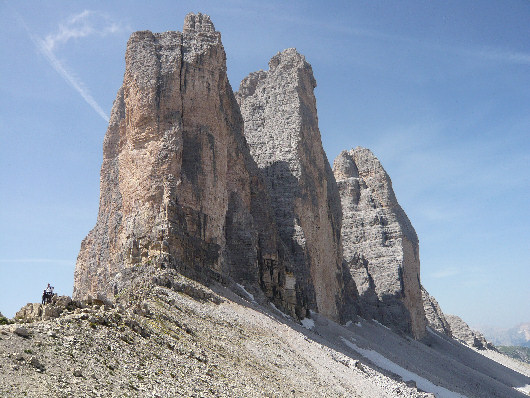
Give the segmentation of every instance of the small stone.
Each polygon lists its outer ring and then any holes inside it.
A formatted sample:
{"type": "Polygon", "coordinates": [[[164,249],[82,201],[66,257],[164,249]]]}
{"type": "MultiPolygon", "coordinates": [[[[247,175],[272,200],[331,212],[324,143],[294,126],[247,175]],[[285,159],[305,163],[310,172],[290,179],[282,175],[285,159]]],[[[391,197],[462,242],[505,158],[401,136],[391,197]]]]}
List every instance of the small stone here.
{"type": "Polygon", "coordinates": [[[31,365],[41,372],[44,371],[44,365],[35,357],[31,357],[30,361],[29,361],[31,365]]]}
{"type": "Polygon", "coordinates": [[[74,370],[73,373],[74,376],[77,377],[82,377],[83,375],[81,371],[82,370],[74,370]]]}
{"type": "Polygon", "coordinates": [[[359,369],[359,370],[364,372],[365,371],[364,367],[361,363],[361,362],[357,360],[353,362],[355,363],[354,364],[355,368],[359,369]]]}

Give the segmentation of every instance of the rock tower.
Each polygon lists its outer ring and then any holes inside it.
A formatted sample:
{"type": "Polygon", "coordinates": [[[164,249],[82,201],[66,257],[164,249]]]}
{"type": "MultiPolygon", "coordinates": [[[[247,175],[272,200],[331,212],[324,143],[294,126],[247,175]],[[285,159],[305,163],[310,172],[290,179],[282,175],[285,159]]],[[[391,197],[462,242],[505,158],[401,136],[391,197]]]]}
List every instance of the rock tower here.
{"type": "Polygon", "coordinates": [[[252,155],[263,174],[271,199],[275,219],[278,225],[281,239],[290,257],[292,267],[288,271],[294,275],[298,296],[310,308],[315,309],[335,320],[339,319],[343,303],[342,252],[340,231],[341,225],[341,212],[340,199],[335,180],[322,146],[317,117],[316,102],[313,91],[316,85],[311,66],[296,50],[291,48],[277,54],[269,61],[269,70],[252,73],[243,80],[236,95],[245,124],[244,132],[252,155]]]}
{"type": "Polygon", "coordinates": [[[243,133],[243,121],[226,73],[226,58],[220,34],[207,16],[199,13],[186,15],[183,32],[152,33],[148,31],[132,33],[127,45],[124,80],[113,106],[109,125],[104,142],[99,211],[96,225],[82,243],[75,270],[74,298],[97,297],[110,298],[119,293],[116,279],[122,270],[132,267],[171,267],[191,276],[227,276],[239,282],[261,286],[270,300],[297,317],[304,317],[306,308],[297,300],[295,291],[285,270],[283,252],[270,209],[269,198],[257,167],[249,152],[243,133]]]}
{"type": "Polygon", "coordinates": [[[419,338],[424,336],[426,328],[426,319],[422,300],[418,238],[407,216],[396,200],[391,181],[378,159],[367,149],[358,147],[349,151],[343,151],[335,160],[333,169],[340,193],[343,213],[342,232],[342,242],[344,250],[344,260],[347,264],[358,290],[361,309],[365,316],[373,318],[386,325],[419,338]]]}

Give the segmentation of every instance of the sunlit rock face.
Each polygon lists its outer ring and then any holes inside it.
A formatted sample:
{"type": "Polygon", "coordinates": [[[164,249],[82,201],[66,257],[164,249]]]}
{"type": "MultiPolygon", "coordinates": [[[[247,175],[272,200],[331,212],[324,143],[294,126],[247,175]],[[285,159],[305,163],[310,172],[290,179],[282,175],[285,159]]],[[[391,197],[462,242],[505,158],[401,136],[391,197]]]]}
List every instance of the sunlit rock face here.
{"type": "Polygon", "coordinates": [[[122,87],[118,91],[104,143],[99,212],[96,225],[82,243],[75,271],[74,298],[97,297],[109,298],[119,293],[120,288],[127,284],[119,280],[122,270],[133,267],[172,267],[188,275],[202,277],[210,275],[216,278],[227,276],[238,282],[260,286],[271,300],[287,311],[299,317],[305,315],[305,307],[297,300],[291,274],[285,270],[283,249],[278,238],[276,226],[270,211],[270,201],[257,167],[250,154],[243,132],[243,121],[226,73],[226,57],[219,34],[207,15],[189,14],[185,19],[183,32],[152,33],[148,31],[132,33],[127,45],[125,74],[122,87]]]}
{"type": "Polygon", "coordinates": [[[379,161],[368,149],[358,147],[349,151],[343,151],[335,160],[333,169],[341,197],[343,215],[342,228],[342,241],[345,260],[358,290],[360,307],[365,316],[373,318],[388,326],[418,338],[425,336],[426,321],[421,292],[419,249],[417,235],[403,209],[399,206],[392,188],[391,180],[379,161]]]}
{"type": "Polygon", "coordinates": [[[295,49],[287,49],[274,56],[269,63],[269,70],[251,73],[242,82],[236,95],[245,124],[244,132],[252,155],[263,174],[271,197],[274,217],[278,225],[281,239],[290,257],[289,272],[295,275],[296,294],[309,308],[315,309],[333,319],[339,319],[343,310],[344,284],[342,275],[341,220],[340,199],[334,177],[323,149],[319,130],[314,89],[316,84],[311,67],[295,49]]]}

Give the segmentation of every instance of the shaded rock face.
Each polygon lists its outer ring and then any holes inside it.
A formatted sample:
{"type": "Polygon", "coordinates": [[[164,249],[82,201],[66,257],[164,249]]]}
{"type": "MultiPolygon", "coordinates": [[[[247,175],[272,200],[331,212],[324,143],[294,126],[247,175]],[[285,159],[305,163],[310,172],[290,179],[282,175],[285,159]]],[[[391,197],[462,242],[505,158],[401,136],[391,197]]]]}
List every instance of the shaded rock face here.
{"type": "Polygon", "coordinates": [[[365,316],[375,319],[386,325],[419,338],[424,337],[427,323],[423,306],[420,282],[420,266],[418,240],[416,233],[405,213],[397,202],[390,179],[377,158],[368,149],[358,148],[348,151],[343,151],[335,160],[333,169],[341,197],[343,215],[342,226],[342,239],[344,259],[358,290],[360,307],[365,316]]]}
{"type": "Polygon", "coordinates": [[[448,337],[452,337],[452,333],[451,328],[441,308],[435,298],[429,295],[429,294],[423,286],[421,288],[424,308],[425,314],[428,322],[428,326],[435,330],[448,336],[448,337]]]}
{"type": "Polygon", "coordinates": [[[491,343],[487,341],[485,337],[479,332],[471,329],[468,324],[464,322],[461,318],[455,315],[446,315],[447,322],[449,323],[452,333],[452,337],[456,339],[461,341],[469,346],[474,347],[478,349],[496,349],[491,343]]]}
{"type": "Polygon", "coordinates": [[[273,57],[269,63],[269,70],[252,73],[243,80],[236,95],[245,124],[244,132],[252,155],[264,176],[271,198],[274,215],[281,238],[289,257],[288,273],[293,276],[289,283],[295,287],[298,299],[308,307],[336,320],[340,318],[343,301],[342,256],[340,229],[341,225],[341,212],[340,199],[332,172],[322,146],[317,117],[316,102],[313,91],[316,84],[311,67],[295,49],[287,49],[273,57]]]}
{"type": "Polygon", "coordinates": [[[267,286],[266,293],[274,302],[293,313],[303,314],[303,308],[298,304],[288,283],[275,224],[269,209],[269,199],[255,163],[250,155],[243,132],[243,121],[226,73],[226,58],[220,36],[207,15],[189,14],[185,19],[183,32],[152,33],[147,31],[133,33],[128,41],[124,79],[113,106],[109,125],[104,142],[99,214],[96,225],[82,243],[76,266],[73,298],[78,300],[89,296],[104,299],[118,294],[123,270],[132,267],[158,266],[174,268],[190,276],[228,276],[239,282],[267,286]]]}

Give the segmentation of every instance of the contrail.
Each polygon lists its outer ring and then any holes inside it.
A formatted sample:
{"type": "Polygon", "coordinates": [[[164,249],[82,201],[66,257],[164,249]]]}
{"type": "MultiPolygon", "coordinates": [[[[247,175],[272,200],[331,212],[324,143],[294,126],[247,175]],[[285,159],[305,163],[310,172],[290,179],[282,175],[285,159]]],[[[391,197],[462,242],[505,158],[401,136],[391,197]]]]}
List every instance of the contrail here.
{"type": "Polygon", "coordinates": [[[109,122],[109,118],[88,91],[80,80],[67,71],[63,65],[48,48],[43,40],[35,37],[31,37],[32,40],[36,45],[39,50],[46,58],[50,64],[69,85],[76,90],[89,105],[107,122],[109,122]]]}
{"type": "Polygon", "coordinates": [[[12,10],[20,23],[26,31],[29,37],[36,47],[45,57],[49,63],[55,70],[72,88],[76,90],[91,108],[108,123],[110,119],[89,92],[80,79],[77,78],[69,72],[53,53],[45,41],[34,35],[29,28],[18,12],[12,8],[12,10]]]}

